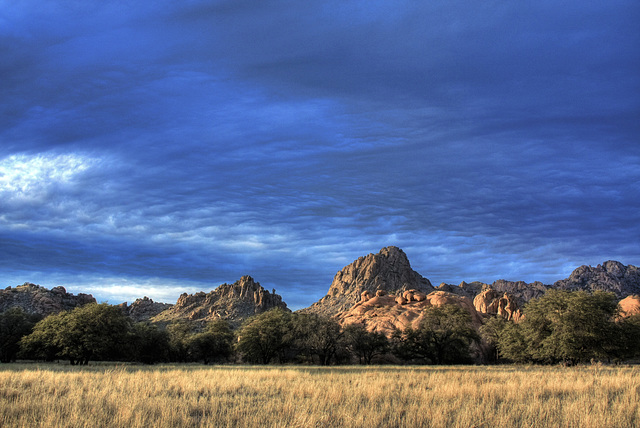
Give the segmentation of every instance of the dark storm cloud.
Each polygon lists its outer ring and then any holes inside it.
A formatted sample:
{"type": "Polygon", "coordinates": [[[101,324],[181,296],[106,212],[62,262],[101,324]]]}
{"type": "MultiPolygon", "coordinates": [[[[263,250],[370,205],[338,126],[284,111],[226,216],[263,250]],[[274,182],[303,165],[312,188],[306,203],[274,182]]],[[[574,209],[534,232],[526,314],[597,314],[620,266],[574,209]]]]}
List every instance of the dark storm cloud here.
{"type": "Polygon", "coordinates": [[[5,281],[34,272],[80,286],[102,281],[94,291],[112,299],[134,293],[117,285],[151,290],[164,298],[178,290],[181,279],[191,287],[211,287],[249,273],[268,288],[275,287],[293,307],[305,306],[325,293],[334,272],[357,257],[391,244],[404,248],[416,269],[434,281],[520,279],[553,282],[581,263],[596,264],[610,258],[637,265],[640,211],[640,75],[640,7],[632,1],[516,4],[505,2],[379,2],[209,1],[122,3],[26,2],[0,8],[0,227],[5,281]]]}

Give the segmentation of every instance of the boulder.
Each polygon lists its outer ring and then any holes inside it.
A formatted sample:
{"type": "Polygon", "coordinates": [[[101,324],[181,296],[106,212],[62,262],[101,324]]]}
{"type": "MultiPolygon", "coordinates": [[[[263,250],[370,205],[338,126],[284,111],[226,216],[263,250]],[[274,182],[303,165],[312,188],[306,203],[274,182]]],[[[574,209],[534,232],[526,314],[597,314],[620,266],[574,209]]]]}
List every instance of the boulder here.
{"type": "Polygon", "coordinates": [[[413,300],[408,300],[403,296],[392,296],[386,295],[374,297],[366,301],[360,302],[348,310],[338,314],[334,317],[343,327],[352,324],[363,324],[368,331],[381,332],[390,338],[396,330],[402,331],[408,328],[417,328],[422,320],[425,308],[432,306],[439,307],[448,304],[454,304],[460,306],[470,314],[473,325],[478,328],[482,323],[482,319],[478,314],[469,298],[438,290],[420,297],[421,300],[415,300],[413,293],[410,293],[413,300]]]}
{"type": "Polygon", "coordinates": [[[619,304],[621,311],[621,317],[628,317],[638,315],[640,315],[640,295],[632,295],[628,296],[620,301],[619,304]]]}

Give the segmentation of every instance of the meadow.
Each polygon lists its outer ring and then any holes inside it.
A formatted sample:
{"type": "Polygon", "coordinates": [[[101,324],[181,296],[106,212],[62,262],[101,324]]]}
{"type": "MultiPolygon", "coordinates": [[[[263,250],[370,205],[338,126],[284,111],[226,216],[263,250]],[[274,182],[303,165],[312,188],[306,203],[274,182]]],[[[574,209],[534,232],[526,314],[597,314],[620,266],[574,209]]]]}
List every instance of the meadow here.
{"type": "Polygon", "coordinates": [[[347,366],[329,367],[271,366],[211,366],[193,365],[139,366],[110,364],[81,367],[56,364],[0,364],[0,427],[359,427],[640,427],[640,366],[587,365],[578,367],[540,366],[347,366]]]}

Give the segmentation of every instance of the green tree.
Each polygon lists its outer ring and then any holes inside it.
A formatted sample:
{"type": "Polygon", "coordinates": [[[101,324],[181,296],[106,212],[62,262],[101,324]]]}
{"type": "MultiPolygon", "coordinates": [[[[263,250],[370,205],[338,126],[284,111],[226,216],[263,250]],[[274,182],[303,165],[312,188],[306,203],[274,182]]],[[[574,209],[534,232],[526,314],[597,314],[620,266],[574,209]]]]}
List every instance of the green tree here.
{"type": "Polygon", "coordinates": [[[291,334],[294,344],[297,349],[300,356],[312,362],[322,365],[329,365],[335,358],[341,344],[342,334],[339,324],[333,319],[323,317],[316,314],[306,314],[293,314],[291,334]]]}
{"type": "Polygon", "coordinates": [[[168,325],[166,329],[169,335],[169,354],[171,361],[182,362],[188,362],[190,357],[189,342],[190,338],[194,331],[195,327],[192,322],[185,320],[178,320],[168,325]]]}
{"type": "Polygon", "coordinates": [[[59,313],[50,315],[39,321],[34,327],[31,333],[21,339],[20,346],[20,355],[24,358],[52,361],[60,357],[62,347],[59,342],[60,337],[60,333],[63,329],[69,316],[69,312],[64,311],[59,313]]]}
{"type": "Polygon", "coordinates": [[[383,355],[389,351],[389,341],[384,334],[376,332],[370,332],[361,324],[351,324],[344,328],[344,334],[343,339],[346,347],[354,357],[358,359],[359,363],[370,365],[375,358],[383,355]]]}
{"type": "Polygon", "coordinates": [[[618,332],[617,337],[619,337],[618,344],[614,357],[618,360],[632,359],[640,356],[640,315],[635,315],[630,317],[618,320],[617,326],[618,328],[618,332]]]}
{"type": "Polygon", "coordinates": [[[471,346],[473,342],[479,341],[479,337],[472,325],[469,313],[458,305],[449,304],[439,307],[425,307],[422,320],[417,329],[409,329],[404,333],[403,354],[412,356],[413,358],[436,364],[442,364],[468,362],[471,360],[471,346]]]}
{"type": "Polygon", "coordinates": [[[169,360],[170,342],[169,334],[166,330],[148,322],[140,322],[134,324],[130,335],[129,360],[137,361],[146,364],[153,364],[159,362],[163,362],[169,360]]]}
{"type": "Polygon", "coordinates": [[[189,344],[192,356],[197,360],[202,360],[204,364],[208,364],[213,361],[220,361],[228,359],[232,355],[233,349],[233,343],[234,335],[227,321],[219,319],[208,323],[203,331],[192,335],[189,340],[189,344]]]}
{"type": "Polygon", "coordinates": [[[7,363],[15,360],[20,349],[20,340],[25,336],[31,333],[33,327],[37,321],[37,317],[26,314],[20,307],[13,307],[0,314],[0,362],[7,363]]]}
{"type": "Polygon", "coordinates": [[[616,296],[612,293],[597,291],[592,294],[582,291],[549,290],[541,298],[531,300],[524,308],[525,319],[521,324],[522,334],[527,345],[527,353],[534,362],[556,363],[562,361],[573,363],[589,361],[593,359],[607,359],[614,355],[617,347],[617,327],[615,321],[619,311],[616,296]]]}
{"type": "MultiPolygon", "coordinates": [[[[122,351],[126,349],[127,339],[130,327],[130,321],[119,308],[105,304],[94,303],[75,308],[70,312],[65,312],[48,317],[35,325],[33,333],[24,338],[25,352],[33,351],[35,346],[43,345],[48,352],[55,351],[58,357],[69,359],[71,364],[88,364],[89,360],[100,359],[114,359],[122,356],[122,351]]],[[[47,359],[51,355],[46,355],[47,359]]]]}
{"type": "Polygon", "coordinates": [[[246,361],[267,364],[277,359],[281,363],[287,360],[287,355],[291,348],[292,340],[290,332],[291,328],[291,313],[278,308],[276,308],[255,316],[247,320],[238,332],[238,341],[236,345],[236,349],[246,361]]]}
{"type": "Polygon", "coordinates": [[[523,333],[522,325],[509,321],[508,321],[499,332],[497,346],[500,357],[516,363],[523,363],[531,361],[531,358],[529,353],[530,347],[523,333]]]}
{"type": "Polygon", "coordinates": [[[494,316],[485,321],[485,323],[478,329],[484,345],[485,361],[490,362],[496,362],[500,360],[499,342],[507,323],[510,322],[499,316],[494,316]]]}

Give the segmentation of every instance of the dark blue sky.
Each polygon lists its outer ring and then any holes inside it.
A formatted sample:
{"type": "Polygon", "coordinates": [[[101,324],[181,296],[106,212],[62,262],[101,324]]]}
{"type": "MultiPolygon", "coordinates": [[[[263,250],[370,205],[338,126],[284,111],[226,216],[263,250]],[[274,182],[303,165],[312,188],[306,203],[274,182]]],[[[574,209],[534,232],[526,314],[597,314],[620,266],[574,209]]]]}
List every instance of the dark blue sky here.
{"type": "Polygon", "coordinates": [[[207,291],[248,273],[268,289],[275,287],[291,308],[305,307],[325,294],[336,271],[356,258],[392,244],[404,248],[414,268],[434,283],[500,279],[555,282],[582,264],[597,264],[610,259],[637,265],[640,259],[640,5],[637,1],[334,1],[117,1],[95,2],[29,0],[0,3],[0,286],[32,282],[91,293],[114,304],[144,296],[173,303],[181,292],[207,291]]]}

